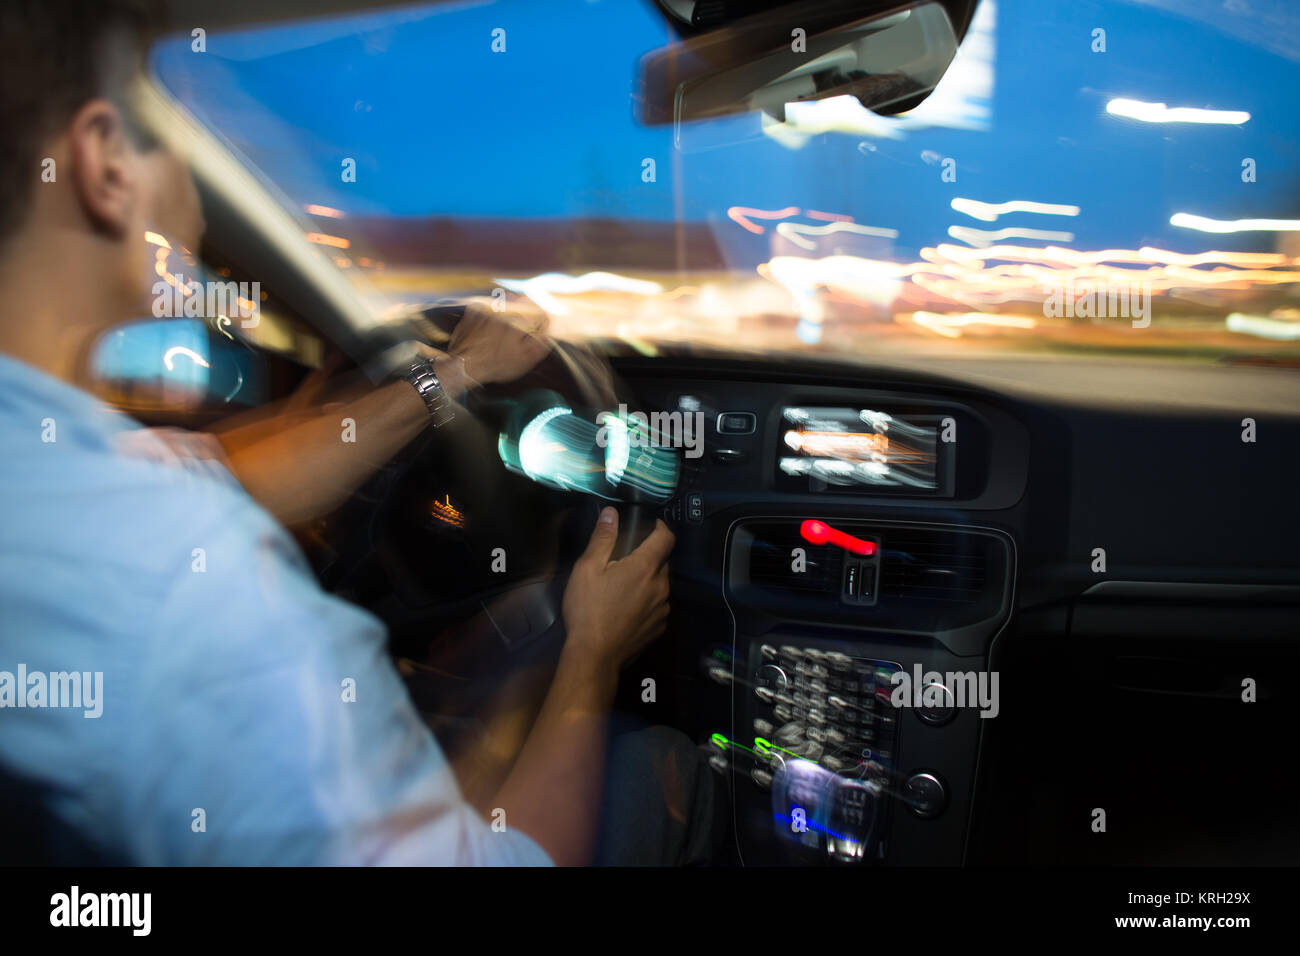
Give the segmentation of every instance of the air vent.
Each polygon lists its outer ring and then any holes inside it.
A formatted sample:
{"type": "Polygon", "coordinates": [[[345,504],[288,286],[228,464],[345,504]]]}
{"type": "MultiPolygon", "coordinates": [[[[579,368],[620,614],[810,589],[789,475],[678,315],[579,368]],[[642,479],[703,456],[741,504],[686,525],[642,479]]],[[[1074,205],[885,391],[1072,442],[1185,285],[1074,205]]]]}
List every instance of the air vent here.
{"type": "Polygon", "coordinates": [[[910,635],[930,635],[958,655],[983,653],[986,640],[1009,613],[1014,576],[1014,544],[1009,537],[994,530],[953,525],[896,523],[852,517],[818,517],[842,532],[879,544],[879,558],[855,558],[835,545],[813,545],[799,535],[803,518],[784,517],[743,519],[735,524],[728,546],[725,588],[739,627],[768,628],[775,620],[910,635]],[[809,563],[801,574],[791,569],[791,551],[802,547],[809,563]],[[873,583],[875,600],[853,600],[855,582],[859,598],[873,583]]]}
{"type": "Polygon", "coordinates": [[[843,562],[843,552],[838,547],[812,545],[800,537],[797,525],[784,525],[758,527],[750,551],[749,579],[752,584],[768,590],[802,594],[815,593],[838,594],[843,562]],[[806,556],[806,569],[801,572],[794,572],[792,551],[802,547],[806,556]]]}
{"type": "Polygon", "coordinates": [[[959,605],[976,603],[983,597],[991,543],[989,537],[936,530],[888,528],[881,532],[882,558],[879,593],[882,599],[921,603],[959,605]]]}

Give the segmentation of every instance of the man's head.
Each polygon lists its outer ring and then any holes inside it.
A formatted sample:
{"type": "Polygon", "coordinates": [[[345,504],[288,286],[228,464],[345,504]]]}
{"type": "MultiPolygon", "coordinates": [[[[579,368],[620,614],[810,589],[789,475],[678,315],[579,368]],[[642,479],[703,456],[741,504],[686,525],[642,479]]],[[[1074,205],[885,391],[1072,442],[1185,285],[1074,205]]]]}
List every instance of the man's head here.
{"type": "Polygon", "coordinates": [[[26,295],[26,305],[47,314],[56,310],[52,301],[35,299],[33,276],[39,276],[49,296],[74,296],[57,302],[64,312],[76,310],[76,325],[102,327],[137,312],[150,263],[142,234],[162,217],[177,219],[188,234],[200,220],[193,184],[184,166],[154,142],[132,115],[130,91],[141,75],[149,41],[162,24],[162,7],[156,0],[4,0],[0,5],[0,202],[0,293],[26,295]]]}

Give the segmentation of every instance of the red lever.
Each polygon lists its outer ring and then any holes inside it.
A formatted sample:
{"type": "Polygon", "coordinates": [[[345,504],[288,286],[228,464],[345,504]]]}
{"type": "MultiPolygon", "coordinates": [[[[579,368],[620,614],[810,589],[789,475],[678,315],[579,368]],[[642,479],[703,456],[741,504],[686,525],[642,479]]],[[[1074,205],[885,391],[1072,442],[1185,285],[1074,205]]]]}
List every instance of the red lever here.
{"type": "Polygon", "coordinates": [[[801,526],[801,537],[813,544],[833,544],[839,546],[852,553],[865,556],[873,556],[878,548],[875,543],[857,538],[835,529],[820,520],[805,520],[801,526]]]}

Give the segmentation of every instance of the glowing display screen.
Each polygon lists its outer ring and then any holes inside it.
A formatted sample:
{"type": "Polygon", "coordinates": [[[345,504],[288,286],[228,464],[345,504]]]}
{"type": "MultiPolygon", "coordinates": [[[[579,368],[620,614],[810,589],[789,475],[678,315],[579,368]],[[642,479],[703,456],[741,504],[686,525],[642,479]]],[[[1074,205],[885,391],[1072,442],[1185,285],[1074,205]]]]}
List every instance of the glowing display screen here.
{"type": "Polygon", "coordinates": [[[811,490],[863,490],[941,494],[941,416],[913,415],[897,416],[871,409],[816,407],[786,407],[782,412],[778,461],[780,474],[798,479],[807,478],[811,490]]]}

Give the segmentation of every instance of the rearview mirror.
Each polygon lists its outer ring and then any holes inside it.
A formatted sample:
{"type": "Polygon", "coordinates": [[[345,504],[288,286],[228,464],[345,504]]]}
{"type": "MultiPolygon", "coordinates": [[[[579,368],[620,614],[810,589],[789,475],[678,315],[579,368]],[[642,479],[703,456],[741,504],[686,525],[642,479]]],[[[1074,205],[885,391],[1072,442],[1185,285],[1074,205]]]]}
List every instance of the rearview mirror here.
{"type": "Polygon", "coordinates": [[[744,19],[686,42],[673,44],[647,55],[642,62],[639,119],[648,125],[679,123],[759,110],[784,123],[786,104],[852,94],[867,109],[891,115],[915,107],[936,87],[957,52],[957,37],[944,5],[931,0],[902,5],[861,18],[862,3],[839,0],[831,3],[796,3],[744,19]]]}

